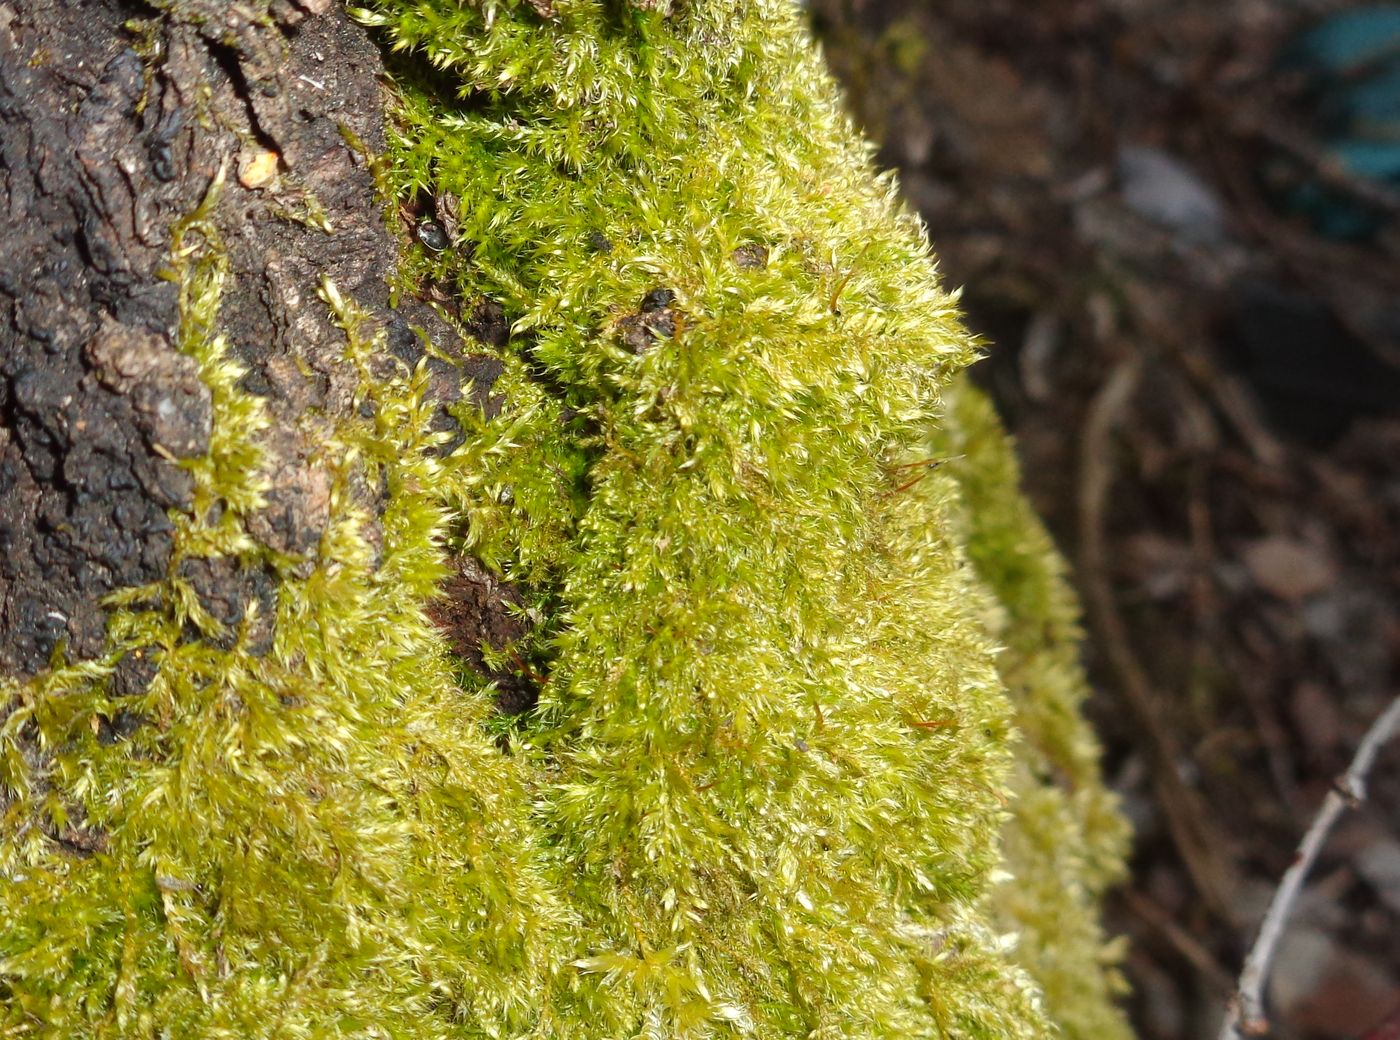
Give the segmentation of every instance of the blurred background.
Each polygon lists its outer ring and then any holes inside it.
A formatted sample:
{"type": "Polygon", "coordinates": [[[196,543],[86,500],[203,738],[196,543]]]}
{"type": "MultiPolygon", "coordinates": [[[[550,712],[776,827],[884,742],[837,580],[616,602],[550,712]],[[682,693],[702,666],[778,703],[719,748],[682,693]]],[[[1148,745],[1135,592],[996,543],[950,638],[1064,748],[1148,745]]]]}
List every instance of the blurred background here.
{"type": "MultiPolygon", "coordinates": [[[[1131,880],[1111,901],[1108,926],[1128,939],[1129,1008],[1144,1040],[1211,1037],[1263,911],[1317,806],[1397,687],[1400,608],[1400,5],[1263,0],[810,0],[808,10],[854,112],[928,224],[948,285],[965,287],[965,307],[990,356],[976,370],[1018,441],[1028,491],[1069,559],[1085,606],[1094,716],[1106,748],[1105,768],[1136,829],[1131,880]]],[[[1390,747],[1372,778],[1372,801],[1343,820],[1313,873],[1272,975],[1273,1036],[1287,1040],[1400,1038],[1400,749],[1390,747]]]]}

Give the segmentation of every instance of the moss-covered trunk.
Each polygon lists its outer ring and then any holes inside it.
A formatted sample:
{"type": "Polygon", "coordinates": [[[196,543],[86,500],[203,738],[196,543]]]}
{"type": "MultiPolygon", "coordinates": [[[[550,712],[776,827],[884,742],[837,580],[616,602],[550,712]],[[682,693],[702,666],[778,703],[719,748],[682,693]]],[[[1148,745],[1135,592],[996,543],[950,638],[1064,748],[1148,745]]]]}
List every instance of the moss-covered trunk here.
{"type": "Polygon", "coordinates": [[[873,174],[793,11],[784,4],[381,1],[348,12],[333,0],[0,0],[0,185],[8,251],[0,281],[0,1031],[16,1036],[1014,1037],[1119,1035],[1095,918],[1096,899],[1116,868],[1120,833],[1079,714],[1073,615],[1049,544],[1017,495],[1010,451],[987,408],[955,375],[976,353],[927,261],[922,233],[873,174]]]}
{"type": "MultiPolygon", "coordinates": [[[[0,284],[0,353],[4,512],[0,594],[0,671],[33,676],[58,654],[91,659],[105,647],[104,595],[165,577],[176,549],[167,511],[192,509],[196,482],[181,462],[208,454],[213,430],[212,397],[187,349],[189,269],[217,264],[223,285],[216,332],[227,341],[223,356],[241,368],[235,386],[261,400],[269,432],[258,442],[268,480],[267,503],[249,515],[250,534],[283,556],[306,556],[326,533],[332,476],[321,454],[325,429],[355,412],[357,377],[344,364],[345,336],[318,293],[325,279],[387,326],[383,364],[416,362],[427,354],[419,329],[458,367],[431,362],[434,392],[444,406],[460,396],[463,373],[476,378],[483,396],[498,365],[463,361],[473,350],[421,300],[389,305],[389,281],[402,245],[387,225],[368,161],[385,150],[381,56],[365,31],[328,0],[273,4],[173,3],[164,14],[136,1],[27,0],[0,4],[0,90],[7,255],[0,284]],[[185,256],[172,253],[172,241],[185,230],[185,256]],[[197,229],[187,222],[207,198],[197,229]]],[[[213,618],[236,627],[247,602],[260,602],[266,624],[276,575],[189,564],[187,575],[213,618]]],[[[378,489],[360,488],[366,509],[377,509],[378,489]]]]}

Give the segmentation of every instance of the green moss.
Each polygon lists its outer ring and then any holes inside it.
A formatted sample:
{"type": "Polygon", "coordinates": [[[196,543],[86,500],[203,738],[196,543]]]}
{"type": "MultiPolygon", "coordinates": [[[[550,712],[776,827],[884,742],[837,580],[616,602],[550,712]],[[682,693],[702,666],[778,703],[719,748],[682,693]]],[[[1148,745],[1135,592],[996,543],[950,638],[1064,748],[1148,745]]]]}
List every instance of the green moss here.
{"type": "MultiPolygon", "coordinates": [[[[546,875],[541,839],[529,823],[531,780],[520,761],[503,756],[482,730],[489,703],[459,690],[440,641],[422,615],[440,573],[444,509],[419,490],[438,480],[423,384],[415,372],[361,382],[377,417],[343,422],[325,442],[325,461],[334,474],[332,520],[309,572],[249,539],[241,521],[262,502],[257,435],[266,424],[256,400],[234,389],[240,375],[217,332],[217,308],[225,272],[212,212],[211,201],[175,234],[171,274],[183,291],[181,346],[198,360],[215,399],[211,454],[190,464],[197,486],[193,514],[176,516],[175,550],[167,580],[115,596],[110,652],[99,662],[59,666],[29,686],[5,688],[4,745],[11,763],[0,852],[0,1019],[15,1036],[370,1036],[415,1038],[462,1035],[453,1023],[477,1015],[500,1030],[533,1022],[545,952],[539,942],[569,919],[546,875]],[[279,579],[272,651],[255,656],[244,634],[223,632],[178,573],[191,556],[272,569],[279,579]],[[390,490],[379,566],[366,536],[371,517],[353,503],[351,481],[384,477],[390,490]],[[158,664],[147,693],[117,699],[109,676],[126,653],[158,664]],[[92,855],[76,857],[53,838],[75,822],[102,838],[92,855]],[[102,722],[123,712],[148,720],[125,741],[101,740],[102,722]]],[[[325,299],[347,330],[347,364],[362,363],[368,350],[359,314],[328,285],[325,299]]]]}
{"type": "Polygon", "coordinates": [[[670,13],[597,0],[560,0],[548,19],[528,5],[380,1],[357,12],[400,55],[385,185],[404,200],[453,197],[460,227],[451,249],[411,257],[401,291],[428,274],[503,307],[512,325],[498,418],[460,410],[467,443],[440,459],[422,371],[382,372],[373,325],[329,283],[323,291],[372,414],[320,431],[333,486],[330,528],[311,560],[282,559],[247,536],[243,521],[260,503],[258,402],[241,394],[217,329],[223,263],[209,204],[176,236],[171,273],[185,292],[183,343],[215,392],[215,448],[191,465],[199,490],[165,581],[116,597],[109,655],[2,692],[0,885],[0,1022],[15,1035],[365,1037],[1014,1037],[1123,1035],[1110,1004],[1093,904],[1117,866],[1121,836],[1080,717],[1073,617],[1050,546],[1017,495],[1011,454],[984,405],[952,382],[976,351],[934,275],[921,229],[871,165],[791,7],[697,1],[670,13]],[[426,616],[449,549],[465,548],[521,586],[539,623],[530,652],[548,673],[539,707],[498,746],[489,687],[463,676],[426,616]],[[273,570],[279,583],[274,645],[262,656],[203,612],[178,568],[190,556],[273,570]],[[133,703],[117,703],[108,676],[129,652],[157,662],[155,683],[133,703]],[[66,815],[105,835],[105,846],[83,859],[58,846],[66,815]],[[637,336],[643,297],[662,287],[675,293],[660,333],[637,336]],[[118,710],[151,720],[124,742],[97,739],[118,710]],[[367,516],[353,489],[384,485],[385,515],[367,516]]]}
{"type": "Polygon", "coordinates": [[[931,449],[951,459],[949,468],[962,490],[964,506],[958,525],[972,563],[992,599],[986,614],[988,629],[1001,644],[997,667],[1010,695],[1021,739],[1011,779],[1012,817],[1002,836],[1009,879],[994,889],[991,902],[998,922],[1020,934],[1014,957],[1029,970],[1044,993],[1049,1014],[1068,1037],[1097,1040],[1129,1036],[1126,1024],[1110,1002],[1123,986],[1110,964],[1117,955],[1105,946],[1098,922],[1098,903],[1107,885],[1119,879],[1128,833],[1099,777],[1097,744],[1080,714],[1087,687],[1077,657],[1077,611],[1050,539],[1018,491],[1019,473],[1012,448],[985,397],[964,384],[950,395],[945,423],[932,437],[931,449]]]}

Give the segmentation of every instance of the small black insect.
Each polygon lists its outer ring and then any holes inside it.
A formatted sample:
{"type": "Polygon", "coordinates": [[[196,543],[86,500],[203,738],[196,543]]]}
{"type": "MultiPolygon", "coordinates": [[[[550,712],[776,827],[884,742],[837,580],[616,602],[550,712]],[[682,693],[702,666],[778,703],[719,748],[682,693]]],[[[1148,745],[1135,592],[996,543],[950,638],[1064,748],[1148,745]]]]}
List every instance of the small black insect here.
{"type": "Polygon", "coordinates": [[[148,144],[148,157],[153,173],[157,180],[166,183],[174,180],[178,174],[174,150],[174,142],[183,125],[183,114],[179,109],[175,109],[162,120],[148,144]]]}
{"type": "Polygon", "coordinates": [[[657,288],[648,292],[643,298],[640,305],[641,312],[648,313],[662,310],[670,306],[676,300],[676,294],[670,288],[657,288]]]}
{"type": "Polygon", "coordinates": [[[167,183],[175,179],[178,173],[175,162],[174,153],[170,140],[156,139],[151,142],[148,149],[148,155],[153,173],[157,180],[167,183]]]}
{"type": "Polygon", "coordinates": [[[416,237],[423,246],[431,252],[440,253],[448,249],[451,245],[451,241],[445,229],[437,222],[433,220],[423,220],[416,226],[416,237]]]}

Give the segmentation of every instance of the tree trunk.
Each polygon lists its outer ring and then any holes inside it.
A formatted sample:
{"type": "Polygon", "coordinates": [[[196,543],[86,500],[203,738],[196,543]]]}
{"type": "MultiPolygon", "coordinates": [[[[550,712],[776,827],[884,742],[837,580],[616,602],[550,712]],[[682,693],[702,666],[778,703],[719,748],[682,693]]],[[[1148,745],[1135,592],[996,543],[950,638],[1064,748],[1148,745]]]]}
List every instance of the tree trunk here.
{"type": "Polygon", "coordinates": [[[8,252],[0,282],[0,1036],[442,1037],[921,1036],[1124,1036],[1096,918],[1097,898],[1119,865],[1123,835],[1081,718],[1074,613],[1048,540],[1018,496],[1011,452],[988,407],[955,377],[977,352],[933,274],[920,229],[871,170],[793,9],[781,2],[367,0],[354,16],[333,0],[0,0],[0,194],[8,252]],[[1020,887],[996,886],[1003,847],[1020,887]],[[382,47],[405,52],[389,89],[382,47]],[[1007,791],[1025,794],[1003,836],[1007,791]]]}
{"type": "MultiPolygon", "coordinates": [[[[171,562],[170,510],[191,508],[191,477],[175,463],[208,452],[212,404],[192,359],[179,353],[180,290],[167,271],[173,226],[193,212],[218,183],[213,220],[229,264],[220,328],[245,371],[240,386],[263,399],[273,421],[262,445],[271,488],[250,529],[268,548],[291,555],[310,553],[325,532],[330,479],[312,458],[318,423],[332,422],[354,408],[353,375],[343,363],[345,339],[318,293],[326,278],[388,328],[387,348],[409,366],[426,357],[422,336],[437,348],[429,365],[440,404],[453,402],[466,375],[484,403],[496,369],[420,300],[390,304],[388,286],[403,244],[386,223],[368,158],[384,152],[381,54],[364,31],[328,0],[277,0],[264,18],[255,5],[208,0],[167,4],[168,16],[123,0],[28,0],[0,4],[0,184],[7,255],[0,278],[0,675],[30,677],[56,659],[89,659],[104,647],[106,594],[160,579],[171,562]]],[[[190,562],[188,576],[212,616],[235,628],[252,600],[268,620],[275,585],[266,574],[190,562]]]]}

